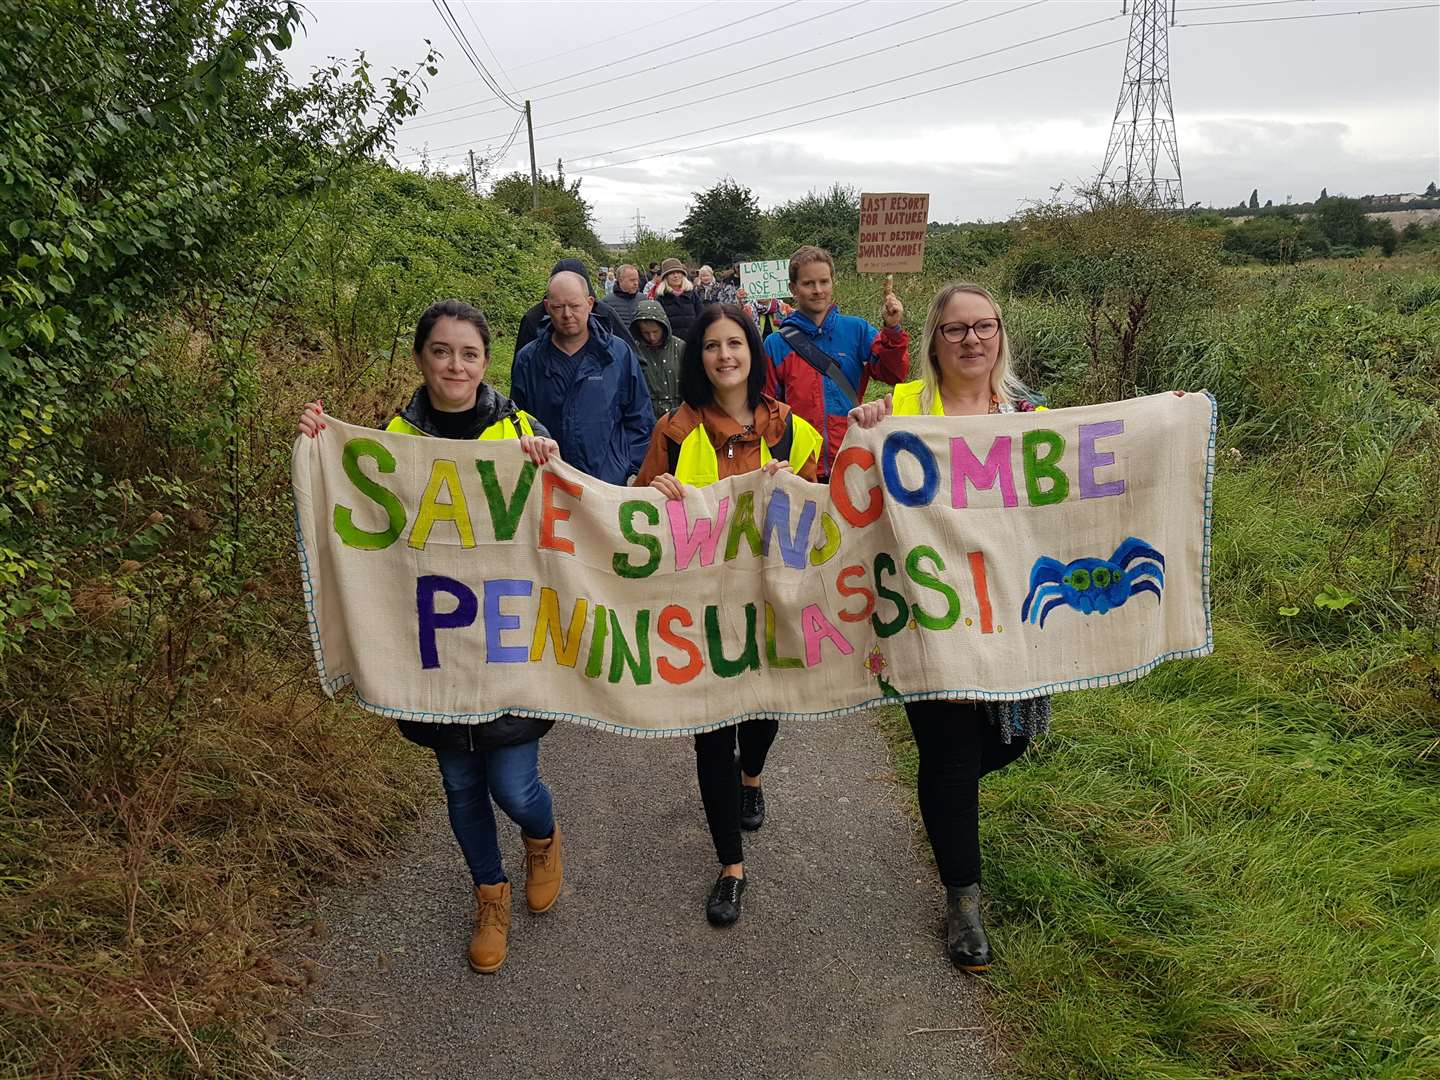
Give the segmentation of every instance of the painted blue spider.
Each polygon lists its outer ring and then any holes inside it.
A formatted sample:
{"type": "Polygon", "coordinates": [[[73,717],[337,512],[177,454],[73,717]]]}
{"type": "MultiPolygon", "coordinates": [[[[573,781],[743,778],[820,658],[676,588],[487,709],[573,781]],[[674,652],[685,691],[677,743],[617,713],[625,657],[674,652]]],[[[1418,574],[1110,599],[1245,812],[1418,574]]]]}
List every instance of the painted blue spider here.
{"type": "Polygon", "coordinates": [[[1109,559],[1083,558],[1064,564],[1049,556],[1041,556],[1035,563],[1030,574],[1030,589],[1021,610],[1022,621],[1037,622],[1041,629],[1049,613],[1057,606],[1069,606],[1085,614],[1104,613],[1122,605],[1132,596],[1141,592],[1153,592],[1159,601],[1164,583],[1164,556],[1144,541],[1128,536],[1109,559]]]}

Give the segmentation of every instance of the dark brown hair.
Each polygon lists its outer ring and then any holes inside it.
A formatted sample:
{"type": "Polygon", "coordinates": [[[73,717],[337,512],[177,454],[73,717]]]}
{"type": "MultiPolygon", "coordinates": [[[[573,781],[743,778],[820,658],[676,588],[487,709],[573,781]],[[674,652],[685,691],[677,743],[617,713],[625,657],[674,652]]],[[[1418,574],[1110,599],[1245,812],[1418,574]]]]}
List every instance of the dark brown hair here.
{"type": "Polygon", "coordinates": [[[478,331],[482,340],[485,358],[490,359],[491,334],[488,322],[480,310],[460,300],[451,298],[435,303],[426,309],[419,319],[415,331],[413,349],[417,356],[421,354],[436,323],[441,317],[450,317],[471,323],[478,331]]]}
{"type": "Polygon", "coordinates": [[[728,319],[740,325],[750,352],[750,369],[747,382],[747,403],[752,408],[758,405],[766,384],[766,367],[769,361],[755,324],[740,306],[735,304],[714,304],[705,306],[692,325],[682,360],[679,387],[682,399],[696,409],[713,402],[714,390],[705,371],[703,360],[705,331],[720,319],[728,319]]]}

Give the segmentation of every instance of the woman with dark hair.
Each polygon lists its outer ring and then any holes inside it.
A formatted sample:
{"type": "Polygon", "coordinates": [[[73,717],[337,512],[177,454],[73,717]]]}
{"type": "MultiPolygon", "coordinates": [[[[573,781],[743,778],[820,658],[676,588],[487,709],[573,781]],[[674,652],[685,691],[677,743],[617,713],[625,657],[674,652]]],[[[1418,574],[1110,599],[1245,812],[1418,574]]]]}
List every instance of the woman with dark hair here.
{"type": "MultiPolygon", "coordinates": [[[[766,375],[761,341],[754,324],[738,305],[707,305],[693,323],[681,365],[680,392],[683,403],[657,421],[647,456],[634,483],[651,485],[673,500],[683,499],[685,485],[704,486],[723,478],[763,468],[770,472],[790,470],[813,482],[821,443],[820,434],[784,404],[763,393],[766,375]]],[[[745,885],[741,830],[754,831],[762,826],[765,808],[759,779],[779,722],[769,718],[748,720],[695,735],[697,776],[709,829],[722,870],[705,903],[707,918],[715,926],[727,926],[739,918],[745,885]]]]}
{"type": "MultiPolygon", "coordinates": [[[[563,880],[560,832],[554,818],[551,794],[538,772],[539,741],[554,721],[507,715],[481,725],[451,724],[396,720],[403,737],[434,750],[445,790],[451,826],[472,876],[477,907],[475,927],[468,951],[469,964],[476,972],[492,973],[502,966],[507,952],[511,888],[502,866],[491,798],[521,827],[526,854],[525,900],[531,913],[544,913],[556,902],[563,880]]],[[[430,306],[420,317],[414,336],[414,360],[424,381],[385,430],[409,435],[449,439],[517,440],[522,451],[538,466],[559,458],[559,447],[539,422],[482,380],[490,358],[490,329],[482,312],[453,298],[430,306]]],[[[299,433],[314,438],[323,429],[321,401],[306,404],[299,422],[299,433]]]]}

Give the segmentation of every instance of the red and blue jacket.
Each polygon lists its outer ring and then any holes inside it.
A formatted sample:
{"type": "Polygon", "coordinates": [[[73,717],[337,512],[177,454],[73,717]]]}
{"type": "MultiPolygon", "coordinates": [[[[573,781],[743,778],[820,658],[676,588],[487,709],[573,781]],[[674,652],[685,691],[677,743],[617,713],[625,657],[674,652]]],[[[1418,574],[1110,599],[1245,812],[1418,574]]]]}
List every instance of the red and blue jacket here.
{"type": "MultiPolygon", "coordinates": [[[[842,315],[833,304],[819,326],[797,308],[781,322],[780,326],[794,326],[813,339],[817,347],[834,359],[849,379],[863,401],[871,377],[892,385],[906,380],[909,374],[908,333],[900,326],[878,330],[862,318],[842,315]]],[[[794,352],[778,331],[767,336],[763,344],[768,359],[766,392],[787,404],[821,433],[823,442],[818,472],[821,479],[829,476],[830,465],[845,436],[851,404],[844,391],[794,352]]]]}

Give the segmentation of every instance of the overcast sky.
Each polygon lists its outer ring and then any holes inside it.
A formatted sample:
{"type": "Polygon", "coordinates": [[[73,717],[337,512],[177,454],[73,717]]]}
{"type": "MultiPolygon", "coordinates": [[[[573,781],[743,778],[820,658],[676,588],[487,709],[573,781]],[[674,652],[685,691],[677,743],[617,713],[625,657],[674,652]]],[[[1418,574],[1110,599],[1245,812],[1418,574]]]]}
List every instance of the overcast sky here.
{"type": "MultiPolygon", "coordinates": [[[[1056,186],[1092,178],[1101,164],[1121,82],[1129,21],[1118,0],[968,0],[921,3],[841,0],[502,2],[448,1],[475,51],[513,97],[533,99],[537,159],[551,172],[560,157],[596,211],[601,239],[617,242],[634,229],[636,210],[651,229],[672,230],[684,215],[692,193],[731,175],[768,206],[839,181],[870,191],[930,191],[932,221],[1003,219],[1056,186]]],[[[1432,0],[1178,0],[1178,25],[1170,30],[1171,79],[1186,200],[1233,206],[1258,186],[1261,199],[1308,201],[1321,190],[1351,194],[1417,191],[1440,176],[1440,3],[1432,0]],[[1361,15],[1298,18],[1360,9],[1361,15]]],[[[427,147],[433,164],[455,172],[472,146],[480,158],[500,152],[516,119],[470,65],[430,0],[309,0],[307,30],[286,58],[297,77],[331,56],[349,57],[363,48],[379,68],[414,67],[431,39],[445,56],[425,95],[426,109],[403,130],[398,154],[409,164],[427,147]]],[[[495,174],[529,167],[523,125],[495,174]]]]}

